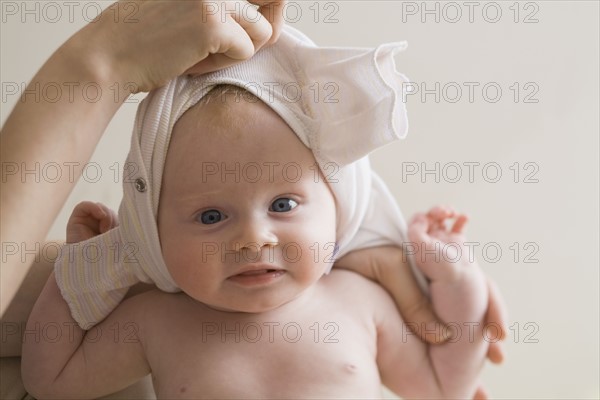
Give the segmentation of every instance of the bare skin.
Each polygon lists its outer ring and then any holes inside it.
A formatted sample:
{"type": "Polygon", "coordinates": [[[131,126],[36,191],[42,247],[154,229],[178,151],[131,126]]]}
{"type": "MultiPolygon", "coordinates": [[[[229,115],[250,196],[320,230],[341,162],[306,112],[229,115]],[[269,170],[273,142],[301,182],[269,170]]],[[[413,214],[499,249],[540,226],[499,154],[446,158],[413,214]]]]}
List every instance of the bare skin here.
{"type": "MultiPolygon", "coordinates": [[[[311,153],[272,110],[262,103],[233,104],[235,118],[213,103],[192,109],[181,118],[175,127],[163,178],[158,224],[162,250],[170,273],[185,293],[174,295],[151,291],[128,299],[94,329],[85,333],[75,325],[51,275],[28,321],[28,330],[52,322],[71,329],[55,341],[26,341],[23,350],[23,379],[30,392],[37,397],[96,397],[124,387],[151,372],[158,398],[305,397],[379,397],[381,382],[402,396],[435,398],[442,397],[461,398],[473,396],[488,347],[480,332],[487,306],[487,285],[478,266],[468,263],[417,263],[431,281],[433,305],[440,318],[457,324],[476,323],[475,336],[461,335],[448,343],[429,347],[406,330],[392,300],[382,288],[350,272],[336,271],[322,277],[329,265],[325,258],[314,259],[309,250],[312,244],[335,241],[335,202],[325,182],[305,177],[296,182],[280,179],[269,183],[267,176],[254,183],[231,182],[210,176],[204,183],[201,164],[217,155],[224,162],[294,161],[307,170],[315,162],[311,153]],[[203,243],[219,243],[239,251],[208,256],[201,251],[203,243]],[[323,330],[339,331],[338,343],[329,343],[308,334],[323,330]],[[292,261],[285,257],[284,247],[292,243],[308,254],[292,261]],[[267,331],[255,342],[251,328],[272,329],[272,343],[267,331]],[[210,132],[203,132],[196,121],[209,121],[210,132]],[[240,341],[226,331],[234,329],[238,323],[240,341]],[[304,332],[299,339],[292,333],[289,325],[304,332]],[[288,327],[279,340],[277,327],[288,327]]],[[[456,239],[463,227],[448,233],[430,224],[426,215],[418,215],[409,226],[410,238],[426,243],[456,239]]]]}
{"type": "MultiPolygon", "coordinates": [[[[212,22],[206,23],[198,11],[204,2],[179,2],[175,9],[172,2],[140,1],[136,24],[115,24],[110,13],[79,31],[55,53],[32,79],[28,89],[51,82],[61,84],[68,82],[95,83],[111,94],[109,87],[117,83],[122,87],[137,90],[151,90],[183,72],[200,73],[215,70],[247,58],[263,46],[275,40],[281,30],[284,1],[255,0],[264,18],[252,18],[254,25],[234,16],[221,23],[219,13],[212,22]],[[172,53],[168,57],[154,51],[158,47],[171,49],[172,53]],[[192,36],[203,40],[188,41],[192,36]]],[[[86,102],[76,90],[74,100],[64,98],[57,102],[34,101],[32,96],[17,104],[2,129],[1,161],[18,165],[53,162],[60,164],[73,163],[75,176],[81,174],[81,167],[88,161],[105,128],[129,93],[123,89],[123,97],[115,101],[112,96],[105,96],[95,103],[86,102]]],[[[45,182],[23,181],[19,173],[7,176],[0,191],[2,241],[22,244],[29,250],[37,243],[44,243],[48,230],[75,184],[65,173],[63,180],[51,183],[45,182]]],[[[397,254],[369,264],[339,260],[336,266],[354,270],[384,285],[393,296],[405,319],[419,324],[436,320],[429,303],[419,290],[407,264],[395,262],[403,258],[397,254]]],[[[27,319],[40,284],[33,289],[29,282],[46,278],[49,268],[32,268],[17,255],[7,258],[0,269],[0,313],[3,322],[19,324],[27,319]],[[24,295],[14,300],[18,290],[24,295]]],[[[496,291],[491,290],[487,320],[505,325],[504,308],[496,291]]],[[[20,335],[12,335],[16,340],[2,344],[2,355],[20,355],[20,335]]],[[[502,360],[500,343],[493,343],[488,357],[495,363],[502,360]]],[[[132,294],[148,289],[141,284],[131,289],[132,294]]],[[[426,336],[424,340],[433,341],[436,337],[426,336]]],[[[359,252],[347,255],[362,257],[359,252]]],[[[114,3],[121,8],[124,3],[114,3]]]]}

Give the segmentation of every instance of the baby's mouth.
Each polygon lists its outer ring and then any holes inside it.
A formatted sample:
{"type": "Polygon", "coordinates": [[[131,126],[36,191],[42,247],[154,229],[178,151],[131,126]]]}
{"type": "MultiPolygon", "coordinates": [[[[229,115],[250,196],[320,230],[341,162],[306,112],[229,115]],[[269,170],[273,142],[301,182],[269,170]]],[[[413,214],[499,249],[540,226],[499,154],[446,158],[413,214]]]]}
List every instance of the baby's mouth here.
{"type": "Polygon", "coordinates": [[[277,280],[285,274],[286,270],[275,268],[260,268],[251,267],[251,268],[233,275],[228,278],[229,281],[245,286],[252,286],[269,284],[277,280]]]}
{"type": "Polygon", "coordinates": [[[247,276],[258,275],[275,272],[275,271],[279,271],[281,270],[273,269],[263,269],[259,270],[255,270],[247,271],[233,276],[247,276]]]}

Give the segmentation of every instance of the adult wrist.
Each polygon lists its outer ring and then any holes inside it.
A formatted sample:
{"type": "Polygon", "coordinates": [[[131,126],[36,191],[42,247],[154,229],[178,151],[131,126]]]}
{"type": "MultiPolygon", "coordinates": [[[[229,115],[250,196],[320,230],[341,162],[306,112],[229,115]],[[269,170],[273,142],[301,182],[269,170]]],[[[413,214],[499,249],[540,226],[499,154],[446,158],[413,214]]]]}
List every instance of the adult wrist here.
{"type": "Polygon", "coordinates": [[[109,88],[116,84],[125,90],[120,90],[119,101],[122,102],[131,94],[131,90],[127,90],[131,85],[127,85],[130,79],[125,72],[119,66],[119,64],[105,44],[110,40],[104,36],[107,34],[101,30],[96,28],[93,24],[89,24],[74,35],[63,44],[52,57],[62,64],[69,75],[68,79],[84,83],[92,82],[103,88],[109,88]]]}

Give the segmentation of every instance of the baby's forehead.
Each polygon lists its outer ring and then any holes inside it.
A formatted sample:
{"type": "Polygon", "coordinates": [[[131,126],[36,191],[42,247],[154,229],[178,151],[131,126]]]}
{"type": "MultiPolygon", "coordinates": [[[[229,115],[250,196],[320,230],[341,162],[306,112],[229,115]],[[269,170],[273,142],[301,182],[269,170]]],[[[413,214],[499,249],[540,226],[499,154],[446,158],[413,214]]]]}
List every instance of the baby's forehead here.
{"type": "Polygon", "coordinates": [[[267,105],[255,97],[240,95],[236,92],[229,92],[198,103],[184,114],[175,125],[167,156],[165,175],[187,175],[186,181],[199,180],[204,184],[236,181],[259,181],[274,184],[293,184],[307,178],[318,182],[320,173],[312,151],[306,147],[284,120],[267,105]]]}
{"type": "MultiPolygon", "coordinates": [[[[295,161],[276,160],[267,156],[261,159],[245,160],[205,160],[195,163],[189,168],[184,170],[180,173],[164,175],[163,190],[183,201],[189,201],[193,202],[199,200],[210,201],[214,200],[218,201],[226,199],[234,201],[249,196],[261,196],[267,200],[271,197],[285,194],[295,194],[301,196],[308,196],[323,189],[326,185],[324,177],[316,164],[303,164],[295,161]]],[[[180,166],[187,162],[183,158],[178,161],[180,166]]]]}
{"type": "MultiPolygon", "coordinates": [[[[264,130],[269,127],[277,128],[281,131],[283,126],[293,132],[281,117],[267,104],[262,100],[241,88],[223,84],[207,94],[185,112],[176,122],[170,140],[179,135],[179,131],[192,131],[195,136],[202,135],[206,140],[223,137],[227,139],[236,140],[242,139],[244,137],[231,134],[236,133],[251,132],[257,129],[264,130]]],[[[270,139],[295,141],[300,139],[295,135],[281,135],[276,138],[274,134],[270,139]]],[[[277,133],[276,129],[266,129],[270,133],[277,133]]]]}

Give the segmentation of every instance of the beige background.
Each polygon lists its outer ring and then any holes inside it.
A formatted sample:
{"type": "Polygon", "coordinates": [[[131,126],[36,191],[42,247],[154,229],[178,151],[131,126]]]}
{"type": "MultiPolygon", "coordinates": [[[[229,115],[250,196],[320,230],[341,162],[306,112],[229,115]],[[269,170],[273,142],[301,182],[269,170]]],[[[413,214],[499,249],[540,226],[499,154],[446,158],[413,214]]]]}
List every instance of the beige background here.
{"type": "MultiPolygon", "coordinates": [[[[406,140],[393,144],[373,155],[373,163],[390,187],[406,215],[443,202],[470,214],[469,238],[480,243],[475,253],[486,272],[494,278],[504,293],[510,312],[510,336],[507,341],[508,358],[502,367],[486,366],[482,381],[495,398],[599,398],[598,375],[598,255],[598,118],[599,58],[598,3],[593,1],[499,2],[476,2],[469,22],[469,7],[463,3],[426,2],[429,10],[439,9],[439,23],[433,14],[423,14],[423,2],[377,1],[295,2],[285,16],[321,45],[374,46],[383,42],[409,40],[409,50],[397,57],[398,69],[409,76],[419,87],[434,90],[439,81],[439,103],[432,92],[423,99],[418,94],[407,97],[411,129],[406,140]],[[421,175],[423,169],[434,169],[438,161],[440,174],[438,182],[433,174],[421,175]],[[462,98],[454,103],[457,86],[462,89],[462,98]],[[492,102],[498,87],[503,91],[497,102],[492,102]],[[474,87],[472,102],[467,84],[474,87]],[[474,165],[472,180],[467,165],[474,165]],[[459,9],[462,17],[453,23],[459,9]],[[417,174],[408,174],[418,166],[417,174]],[[502,176],[494,183],[498,171],[502,176]],[[514,98],[518,86],[519,98],[514,98]]],[[[22,3],[2,0],[1,77],[2,85],[2,123],[19,97],[6,93],[10,86],[27,82],[47,57],[68,37],[85,23],[81,13],[87,3],[88,16],[94,17],[97,4],[105,8],[109,2],[78,2],[70,22],[67,5],[59,1],[53,9],[39,2],[39,23],[34,20],[35,15],[23,14],[22,3]],[[18,9],[14,16],[8,7],[9,2],[18,9]]],[[[87,199],[103,202],[116,209],[122,193],[114,172],[122,169],[139,94],[117,113],[92,160],[100,167],[87,169],[89,182],[100,172],[97,183],[80,181],[50,233],[50,238],[62,238],[69,211],[77,202],[87,199]]]]}

